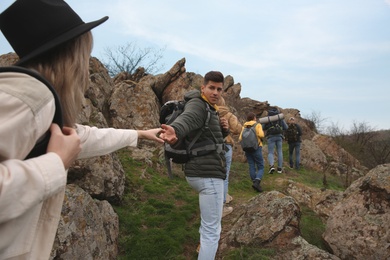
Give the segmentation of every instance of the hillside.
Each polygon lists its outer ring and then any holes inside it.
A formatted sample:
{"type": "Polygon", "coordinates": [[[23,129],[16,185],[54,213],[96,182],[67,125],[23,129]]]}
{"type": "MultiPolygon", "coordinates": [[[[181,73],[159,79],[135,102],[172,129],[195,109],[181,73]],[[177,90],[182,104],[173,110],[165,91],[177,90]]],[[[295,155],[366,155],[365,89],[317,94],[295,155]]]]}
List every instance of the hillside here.
{"type": "MultiPolygon", "coordinates": [[[[285,115],[296,117],[303,129],[302,158],[303,170],[296,172],[285,168],[285,174],[266,175],[264,181],[265,192],[257,195],[251,188],[242,151],[235,146],[230,191],[234,199],[231,203],[235,211],[224,220],[224,230],[218,257],[226,259],[276,259],[371,259],[384,259],[390,255],[387,243],[389,239],[389,222],[390,165],[380,165],[369,172],[357,159],[339,145],[329,136],[317,134],[312,122],[301,117],[298,108],[279,108],[285,115]],[[355,243],[359,246],[351,247],[355,243]]],[[[78,161],[69,170],[68,181],[60,223],[52,253],[52,259],[196,259],[195,249],[198,243],[199,214],[196,195],[187,184],[179,167],[175,170],[175,178],[169,180],[165,170],[162,147],[147,141],[140,141],[137,148],[124,149],[117,153],[78,161]]],[[[121,73],[112,79],[99,61],[93,58],[90,62],[90,73],[91,83],[85,94],[83,110],[78,119],[79,123],[102,127],[133,129],[145,129],[159,126],[159,109],[166,100],[179,99],[189,90],[199,88],[202,82],[202,76],[185,70],[185,59],[180,60],[166,73],[158,75],[147,75],[141,67],[132,75],[121,73]]],[[[227,75],[223,95],[229,108],[242,120],[247,111],[253,111],[261,118],[269,105],[267,101],[258,101],[240,97],[241,85],[234,82],[233,76],[227,75]]],[[[16,58],[11,54],[0,57],[0,66],[10,64],[16,58]]]]}
{"type": "MultiPolygon", "coordinates": [[[[124,150],[120,152],[127,178],[127,186],[124,196],[123,204],[114,208],[119,213],[120,229],[119,253],[120,259],[197,259],[196,248],[199,241],[198,229],[199,225],[199,211],[197,195],[189,186],[184,179],[184,175],[179,166],[175,166],[174,179],[169,179],[165,169],[152,166],[145,168],[144,164],[133,160],[128,157],[128,152],[124,150]],[[141,176],[136,172],[145,172],[141,176]]],[[[231,227],[236,221],[242,211],[242,207],[259,194],[252,189],[246,163],[233,162],[230,181],[230,193],[235,199],[229,204],[235,209],[233,213],[223,219],[223,228],[222,237],[226,236],[231,227]]],[[[305,169],[298,171],[289,170],[284,174],[264,175],[263,185],[266,193],[272,191],[278,191],[286,193],[288,181],[298,182],[317,189],[324,188],[322,174],[305,169]]],[[[300,229],[303,237],[310,243],[322,249],[326,247],[321,237],[325,229],[325,224],[318,215],[313,212],[309,207],[302,205],[302,214],[300,218],[300,229]]],[[[254,246],[244,246],[239,249],[231,250],[224,259],[271,259],[277,255],[278,248],[268,248],[264,249],[254,246]]],[[[337,190],[343,190],[343,181],[337,177],[329,177],[327,186],[337,190]]]]}

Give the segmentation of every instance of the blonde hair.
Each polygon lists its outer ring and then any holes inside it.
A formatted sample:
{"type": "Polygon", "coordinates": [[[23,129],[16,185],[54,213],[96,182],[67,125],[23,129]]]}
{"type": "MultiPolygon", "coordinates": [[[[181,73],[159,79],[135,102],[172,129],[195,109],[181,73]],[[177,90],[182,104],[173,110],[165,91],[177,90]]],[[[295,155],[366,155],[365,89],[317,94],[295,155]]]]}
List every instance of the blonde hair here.
{"type": "Polygon", "coordinates": [[[65,126],[74,127],[77,116],[81,110],[84,93],[89,84],[89,61],[93,43],[92,33],[90,31],[71,40],[25,64],[26,67],[36,70],[52,84],[56,90],[60,98],[63,112],[64,124],[65,126]]]}

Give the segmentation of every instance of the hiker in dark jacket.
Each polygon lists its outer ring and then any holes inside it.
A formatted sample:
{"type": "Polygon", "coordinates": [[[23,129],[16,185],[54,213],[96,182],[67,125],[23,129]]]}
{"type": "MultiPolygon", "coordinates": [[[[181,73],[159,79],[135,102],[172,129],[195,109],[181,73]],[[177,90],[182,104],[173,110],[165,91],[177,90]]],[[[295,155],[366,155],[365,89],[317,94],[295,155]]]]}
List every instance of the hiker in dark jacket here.
{"type": "Polygon", "coordinates": [[[290,117],[288,121],[288,127],[289,129],[287,131],[294,129],[294,136],[290,137],[290,135],[286,133],[286,137],[289,147],[289,164],[290,168],[294,168],[294,159],[293,161],[294,149],[295,151],[295,169],[299,170],[300,166],[300,156],[301,138],[302,132],[301,128],[299,124],[295,123],[295,119],[294,117],[290,117]]]}
{"type": "Polygon", "coordinates": [[[222,73],[214,71],[206,73],[204,78],[204,82],[201,88],[201,93],[198,91],[190,91],[185,96],[186,103],[184,111],[171,125],[162,125],[163,132],[160,136],[163,140],[172,145],[179,140],[186,138],[190,141],[198,130],[204,126],[208,114],[207,109],[211,109],[211,117],[209,123],[209,130],[205,130],[197,141],[194,146],[206,140],[213,142],[216,146],[216,150],[192,158],[185,164],[184,171],[187,181],[199,194],[199,201],[201,218],[200,233],[200,246],[198,259],[214,259],[217,252],[221,229],[221,223],[223,204],[224,180],[226,177],[226,169],[224,143],[224,137],[227,136],[229,127],[227,121],[219,118],[216,104],[221,96],[223,88],[224,78],[222,73]]]}
{"type": "MultiPolygon", "coordinates": [[[[283,133],[288,127],[284,119],[281,119],[276,121],[267,123],[263,125],[263,130],[265,130],[268,147],[268,154],[269,172],[271,175],[275,171],[274,164],[274,151],[276,146],[276,148],[278,165],[277,170],[278,173],[282,173],[283,161],[282,145],[283,143],[283,133]]],[[[274,116],[270,112],[275,110],[278,115],[281,112],[276,108],[270,108],[268,111],[268,116],[274,116]]]]}

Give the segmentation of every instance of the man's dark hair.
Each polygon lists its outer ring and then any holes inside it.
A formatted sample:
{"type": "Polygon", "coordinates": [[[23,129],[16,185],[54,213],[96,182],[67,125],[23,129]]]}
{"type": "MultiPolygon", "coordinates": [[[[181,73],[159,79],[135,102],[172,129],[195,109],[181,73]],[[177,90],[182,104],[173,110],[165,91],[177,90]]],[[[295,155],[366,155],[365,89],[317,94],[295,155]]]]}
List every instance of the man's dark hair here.
{"type": "Polygon", "coordinates": [[[204,85],[207,85],[209,81],[218,82],[218,83],[220,82],[224,83],[224,77],[222,73],[218,71],[211,71],[207,73],[206,72],[204,79],[204,85]]]}
{"type": "Polygon", "coordinates": [[[252,112],[249,112],[247,115],[247,121],[251,121],[256,119],[256,114],[252,112]]]}

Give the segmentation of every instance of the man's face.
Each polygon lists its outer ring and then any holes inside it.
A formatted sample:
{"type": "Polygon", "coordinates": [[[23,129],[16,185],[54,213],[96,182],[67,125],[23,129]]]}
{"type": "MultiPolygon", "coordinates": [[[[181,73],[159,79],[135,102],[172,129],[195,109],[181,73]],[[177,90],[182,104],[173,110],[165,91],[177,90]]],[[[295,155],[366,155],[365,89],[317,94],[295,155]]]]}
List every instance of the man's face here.
{"type": "Polygon", "coordinates": [[[221,82],[216,82],[210,81],[206,84],[208,85],[202,85],[201,90],[203,94],[208,100],[212,105],[215,105],[218,101],[221,96],[223,88],[223,83],[221,82]]]}

